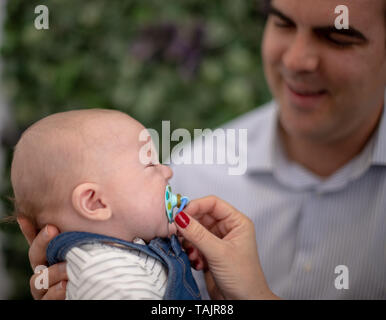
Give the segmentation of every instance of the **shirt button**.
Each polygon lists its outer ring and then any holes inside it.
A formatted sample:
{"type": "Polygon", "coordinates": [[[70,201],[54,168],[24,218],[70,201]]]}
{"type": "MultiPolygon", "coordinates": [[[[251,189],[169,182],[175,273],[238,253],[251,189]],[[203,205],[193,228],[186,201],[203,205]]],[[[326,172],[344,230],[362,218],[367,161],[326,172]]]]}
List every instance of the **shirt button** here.
{"type": "Polygon", "coordinates": [[[311,262],[308,262],[304,264],[303,267],[304,271],[309,272],[311,271],[312,267],[311,262]]]}

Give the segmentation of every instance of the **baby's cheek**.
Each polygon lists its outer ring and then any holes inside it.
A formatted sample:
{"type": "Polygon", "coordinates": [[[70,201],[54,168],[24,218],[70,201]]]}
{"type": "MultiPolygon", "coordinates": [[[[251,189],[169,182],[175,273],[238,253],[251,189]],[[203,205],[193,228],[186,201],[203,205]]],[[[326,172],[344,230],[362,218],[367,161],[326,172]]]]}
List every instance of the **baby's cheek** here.
{"type": "Polygon", "coordinates": [[[168,223],[167,217],[165,211],[164,213],[164,209],[162,210],[157,209],[159,208],[151,208],[148,212],[147,216],[148,216],[149,223],[149,227],[151,227],[152,231],[158,233],[153,236],[160,236],[159,232],[160,233],[165,233],[167,229],[166,227],[168,223]]]}

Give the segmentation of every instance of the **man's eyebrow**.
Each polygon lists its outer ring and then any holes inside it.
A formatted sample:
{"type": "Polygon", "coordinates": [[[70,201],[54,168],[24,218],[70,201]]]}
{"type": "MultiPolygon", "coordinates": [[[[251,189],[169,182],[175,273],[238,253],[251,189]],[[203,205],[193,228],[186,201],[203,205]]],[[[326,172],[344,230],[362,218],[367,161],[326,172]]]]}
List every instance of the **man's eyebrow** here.
{"type": "Polygon", "coordinates": [[[295,24],[292,19],[287,16],[279,10],[276,8],[271,4],[268,5],[267,11],[268,15],[274,15],[291,24],[295,24]]]}
{"type": "Polygon", "coordinates": [[[365,42],[368,42],[368,40],[362,33],[351,26],[347,29],[338,29],[334,26],[327,26],[325,27],[314,27],[313,29],[316,33],[323,34],[332,34],[334,33],[348,36],[353,37],[365,42]]]}
{"type": "MultiPolygon", "coordinates": [[[[338,29],[334,26],[317,26],[312,28],[316,33],[323,34],[330,34],[332,33],[344,35],[356,38],[362,41],[367,42],[368,42],[368,39],[359,31],[351,26],[347,29],[338,29]]],[[[295,25],[294,21],[272,5],[271,3],[267,9],[268,16],[269,15],[274,15],[285,21],[290,24],[295,25]]]]}

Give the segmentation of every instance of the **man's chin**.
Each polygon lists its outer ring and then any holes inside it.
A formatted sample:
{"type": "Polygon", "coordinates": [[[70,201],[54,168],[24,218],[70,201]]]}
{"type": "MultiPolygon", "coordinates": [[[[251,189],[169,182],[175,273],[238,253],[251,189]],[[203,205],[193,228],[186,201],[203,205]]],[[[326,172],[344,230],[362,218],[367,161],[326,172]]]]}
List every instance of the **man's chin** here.
{"type": "Polygon", "coordinates": [[[295,138],[321,138],[325,137],[325,130],[322,129],[326,126],[323,118],[318,114],[299,114],[295,112],[290,112],[293,110],[286,110],[281,112],[280,119],[280,127],[284,130],[285,134],[295,138]]]}

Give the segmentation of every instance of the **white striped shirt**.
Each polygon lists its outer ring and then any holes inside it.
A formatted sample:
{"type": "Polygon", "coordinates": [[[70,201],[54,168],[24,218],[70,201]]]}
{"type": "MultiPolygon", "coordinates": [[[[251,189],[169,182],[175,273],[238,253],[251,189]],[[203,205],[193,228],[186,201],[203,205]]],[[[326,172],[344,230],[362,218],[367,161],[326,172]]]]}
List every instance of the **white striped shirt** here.
{"type": "MultiPolygon", "coordinates": [[[[157,260],[138,250],[98,243],[94,243],[72,248],[66,255],[68,280],[66,292],[66,300],[134,300],[158,300],[163,298],[167,284],[167,269],[157,260]]],[[[139,239],[135,243],[145,244],[143,240],[139,239]]]]}
{"type": "MultiPolygon", "coordinates": [[[[265,276],[272,291],[280,297],[288,299],[386,299],[386,122],[385,111],[376,132],[360,154],[327,179],[321,179],[299,165],[288,160],[277,138],[277,105],[273,102],[263,107],[259,108],[227,124],[224,128],[248,129],[248,164],[246,174],[238,176],[228,175],[227,165],[173,165],[174,175],[171,184],[174,190],[193,199],[213,194],[223,198],[251,218],[255,225],[259,256],[265,276]],[[337,289],[334,282],[340,274],[335,273],[335,267],[343,265],[348,268],[348,289],[337,289]]],[[[208,298],[201,273],[193,272],[199,285],[202,295],[208,298]]]]}

